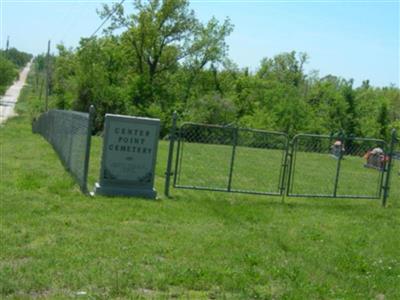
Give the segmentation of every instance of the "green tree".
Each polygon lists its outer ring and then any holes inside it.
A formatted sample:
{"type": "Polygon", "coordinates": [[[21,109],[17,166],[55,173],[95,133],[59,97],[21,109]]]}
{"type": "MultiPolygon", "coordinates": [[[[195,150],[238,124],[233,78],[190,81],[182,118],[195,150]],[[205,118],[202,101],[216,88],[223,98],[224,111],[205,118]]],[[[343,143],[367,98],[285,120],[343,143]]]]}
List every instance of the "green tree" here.
{"type": "Polygon", "coordinates": [[[96,108],[97,113],[96,128],[101,130],[105,113],[118,113],[122,114],[128,112],[127,104],[129,96],[129,90],[127,87],[128,79],[126,67],[124,63],[124,58],[118,38],[114,37],[108,37],[99,40],[93,39],[81,40],[81,44],[76,54],[76,90],[77,96],[76,100],[73,104],[73,108],[82,111],[88,111],[89,106],[93,104],[96,108]]]}
{"type": "Polygon", "coordinates": [[[310,118],[311,118],[308,130],[317,133],[326,133],[324,134],[336,133],[344,130],[347,116],[347,105],[341,90],[342,82],[340,78],[330,75],[315,80],[309,84],[307,98],[310,110],[310,118]]]}
{"type": "Polygon", "coordinates": [[[389,124],[390,124],[388,109],[388,106],[386,102],[382,102],[379,112],[378,116],[377,121],[380,127],[379,137],[385,140],[388,140],[390,136],[389,124]]]}
{"type": "Polygon", "coordinates": [[[11,48],[6,51],[4,51],[4,53],[5,57],[13,63],[14,63],[17,68],[20,69],[24,67],[32,58],[32,55],[28,53],[21,51],[20,51],[15,48],[11,48]]]}
{"type": "Polygon", "coordinates": [[[349,135],[357,136],[359,133],[359,129],[357,109],[356,104],[355,97],[355,93],[353,89],[353,80],[351,79],[347,81],[343,81],[342,86],[342,93],[347,105],[346,115],[346,119],[344,123],[344,129],[346,134],[349,135]]]}
{"type": "Polygon", "coordinates": [[[56,97],[56,107],[62,109],[71,109],[73,102],[75,101],[76,87],[75,73],[77,68],[75,55],[72,50],[66,49],[64,45],[57,45],[58,55],[55,59],[54,67],[54,89],[53,91],[56,97]]]}
{"type": "Polygon", "coordinates": [[[16,66],[9,60],[4,57],[4,55],[0,55],[0,95],[4,94],[8,86],[12,84],[12,83],[16,78],[18,74],[16,66]]]}
{"type": "Polygon", "coordinates": [[[194,79],[203,68],[209,63],[221,61],[225,54],[227,47],[225,43],[225,38],[233,29],[228,19],[221,25],[214,17],[205,26],[196,18],[193,11],[189,9],[189,0],[173,0],[165,1],[153,0],[144,2],[137,0],[134,4],[135,13],[129,16],[125,16],[122,7],[117,4],[112,7],[105,5],[101,15],[106,16],[112,11],[117,11],[113,16],[111,30],[122,27],[126,29],[122,34],[122,42],[127,55],[127,61],[137,75],[135,88],[139,91],[133,100],[134,104],[149,106],[152,103],[157,102],[165,112],[174,100],[161,98],[165,84],[169,78],[169,73],[175,73],[181,64],[188,70],[184,91],[184,102],[188,99],[194,79]]]}
{"type": "Polygon", "coordinates": [[[211,94],[202,97],[197,101],[192,103],[192,104],[189,108],[187,118],[194,122],[209,124],[228,124],[234,122],[236,118],[236,109],[234,104],[231,100],[227,98],[223,98],[217,93],[213,95],[211,94]]]}
{"type": "Polygon", "coordinates": [[[261,65],[256,75],[262,82],[264,91],[258,103],[258,109],[265,111],[265,120],[275,120],[275,129],[285,132],[292,135],[307,128],[310,118],[307,105],[305,101],[305,82],[306,76],[303,69],[304,65],[307,61],[308,57],[305,53],[297,53],[293,51],[289,53],[284,53],[277,55],[272,58],[265,58],[261,61],[261,65]]]}

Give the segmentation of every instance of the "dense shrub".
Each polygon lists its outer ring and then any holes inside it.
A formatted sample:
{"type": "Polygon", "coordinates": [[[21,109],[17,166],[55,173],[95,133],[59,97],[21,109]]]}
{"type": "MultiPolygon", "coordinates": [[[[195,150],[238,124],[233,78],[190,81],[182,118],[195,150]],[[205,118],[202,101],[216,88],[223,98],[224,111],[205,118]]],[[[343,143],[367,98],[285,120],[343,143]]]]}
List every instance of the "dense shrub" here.
{"type": "Polygon", "coordinates": [[[11,48],[6,51],[2,51],[1,55],[2,55],[9,60],[19,69],[23,68],[32,58],[33,57],[31,54],[21,51],[20,51],[15,48],[11,48]]]}
{"type": "Polygon", "coordinates": [[[18,75],[18,71],[16,67],[11,61],[7,59],[2,55],[0,55],[0,95],[3,95],[7,89],[9,85],[11,85],[18,75]]]}
{"type": "Polygon", "coordinates": [[[19,51],[15,48],[11,48],[6,51],[0,49],[0,95],[3,95],[7,89],[13,82],[18,76],[18,70],[25,66],[32,58],[32,55],[24,52],[19,51]]]}

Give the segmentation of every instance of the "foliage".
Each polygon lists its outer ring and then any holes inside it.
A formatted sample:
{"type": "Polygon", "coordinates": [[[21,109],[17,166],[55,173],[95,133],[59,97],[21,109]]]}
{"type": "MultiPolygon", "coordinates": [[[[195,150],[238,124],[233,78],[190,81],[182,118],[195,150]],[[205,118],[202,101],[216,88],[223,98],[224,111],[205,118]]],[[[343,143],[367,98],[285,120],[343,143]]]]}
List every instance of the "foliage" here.
{"type": "Polygon", "coordinates": [[[2,55],[0,55],[0,95],[4,94],[9,85],[11,85],[18,75],[18,72],[16,67],[11,61],[7,59],[2,55]]]}
{"type": "MultiPolygon", "coordinates": [[[[31,104],[36,102],[32,78],[18,103],[19,116],[8,121],[0,131],[0,145],[3,156],[10,159],[0,160],[1,232],[0,296],[6,299],[70,299],[75,297],[101,299],[171,298],[204,299],[364,299],[382,298],[396,299],[400,297],[398,285],[400,270],[398,229],[400,214],[400,190],[399,177],[394,175],[388,209],[382,209],[379,203],[370,200],[286,198],[282,203],[282,198],[180,190],[172,190],[173,199],[149,200],[97,197],[93,199],[82,195],[73,180],[63,168],[51,146],[41,136],[32,134],[26,112],[31,104]]],[[[156,189],[162,192],[167,156],[168,143],[160,142],[156,174],[156,189]]],[[[91,182],[98,178],[100,162],[101,138],[94,138],[90,172],[91,182]]],[[[209,168],[202,168],[196,161],[194,167],[203,179],[208,176],[209,168]]],[[[243,168],[250,171],[255,167],[254,160],[242,159],[243,168]]],[[[254,185],[265,185],[265,178],[251,173],[254,185]]],[[[219,152],[209,151],[209,161],[218,162],[222,160],[219,152]]],[[[248,185],[248,177],[237,177],[235,184],[248,185]]],[[[319,168],[323,173],[327,169],[323,161],[319,168]]],[[[363,188],[358,181],[356,186],[363,188]]]]}
{"type": "MultiPolygon", "coordinates": [[[[55,59],[55,64],[53,78],[54,76],[54,82],[53,91],[56,96],[57,94],[56,104],[57,108],[64,109],[71,109],[75,98],[74,92],[76,89],[76,80],[74,80],[76,69],[76,63],[73,56],[72,52],[67,50],[63,45],[58,45],[57,47],[59,54],[55,59]]],[[[37,62],[37,71],[39,72],[44,70],[44,57],[41,60],[37,62]]]]}
{"type": "Polygon", "coordinates": [[[23,68],[32,58],[33,57],[31,54],[21,51],[20,51],[15,48],[11,48],[7,50],[0,50],[0,55],[3,56],[9,60],[19,69],[23,68]]]}
{"type": "MultiPolygon", "coordinates": [[[[59,45],[59,53],[52,61],[51,89],[53,106],[87,111],[90,104],[94,104],[99,112],[96,122],[97,129],[102,130],[104,113],[134,114],[160,118],[164,125],[161,134],[167,134],[172,111],[177,110],[186,121],[210,122],[223,124],[236,123],[245,126],[286,132],[291,136],[300,132],[324,133],[328,134],[342,132],[351,135],[388,138],[390,128],[398,126],[400,117],[400,90],[393,86],[380,88],[371,86],[367,79],[360,87],[354,87],[353,80],[330,75],[321,78],[316,71],[305,73],[304,67],[310,59],[306,53],[289,52],[262,59],[256,72],[238,68],[227,56],[228,45],[225,40],[234,29],[228,18],[221,23],[214,18],[203,24],[196,17],[186,0],[163,1],[159,0],[143,1],[136,0],[134,4],[134,13],[126,16],[123,7],[118,4],[111,6],[105,5],[100,13],[102,19],[114,12],[106,35],[100,38],[82,39],[78,49],[68,49],[59,45]]],[[[38,65],[43,66],[43,57],[38,60],[38,65]]]]}
{"type": "Polygon", "coordinates": [[[225,125],[231,122],[235,119],[236,109],[232,101],[226,98],[221,98],[221,96],[217,94],[213,95],[207,95],[201,98],[190,106],[187,112],[187,119],[194,122],[212,124],[221,124],[225,125]]]}
{"type": "Polygon", "coordinates": [[[32,55],[24,52],[18,51],[15,47],[7,50],[0,50],[0,95],[3,95],[7,89],[13,82],[18,76],[18,71],[26,65],[31,59],[32,55]]]}

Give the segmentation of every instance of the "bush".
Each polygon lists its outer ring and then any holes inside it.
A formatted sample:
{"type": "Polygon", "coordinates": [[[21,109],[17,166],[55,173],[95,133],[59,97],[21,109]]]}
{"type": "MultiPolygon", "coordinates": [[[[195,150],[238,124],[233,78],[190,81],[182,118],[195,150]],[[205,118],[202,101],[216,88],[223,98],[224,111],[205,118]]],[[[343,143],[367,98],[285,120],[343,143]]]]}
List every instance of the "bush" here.
{"type": "Polygon", "coordinates": [[[15,48],[10,48],[7,52],[3,51],[1,51],[3,56],[13,63],[16,67],[20,69],[24,67],[32,58],[32,55],[28,53],[20,51],[15,48]]]}
{"type": "Polygon", "coordinates": [[[236,121],[236,117],[237,111],[235,106],[233,102],[229,99],[223,98],[217,94],[210,94],[212,95],[207,95],[194,102],[190,105],[189,112],[188,111],[189,120],[199,123],[214,124],[228,124],[236,121]]]}
{"type": "Polygon", "coordinates": [[[7,59],[2,55],[0,57],[0,95],[3,95],[7,89],[8,86],[12,84],[15,79],[17,78],[18,74],[17,68],[15,66],[11,61],[7,59]]]}

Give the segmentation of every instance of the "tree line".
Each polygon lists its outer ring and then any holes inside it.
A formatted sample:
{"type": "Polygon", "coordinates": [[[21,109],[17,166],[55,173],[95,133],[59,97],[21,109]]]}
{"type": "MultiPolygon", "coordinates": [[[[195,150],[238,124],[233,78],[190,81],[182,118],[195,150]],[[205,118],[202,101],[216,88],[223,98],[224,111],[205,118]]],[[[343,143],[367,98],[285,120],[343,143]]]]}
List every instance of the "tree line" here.
{"type": "Polygon", "coordinates": [[[19,72],[31,59],[32,55],[22,51],[20,51],[15,48],[11,48],[6,50],[0,50],[0,95],[3,95],[9,86],[18,78],[19,72]]]}
{"type": "Polygon", "coordinates": [[[104,5],[100,15],[103,19],[111,16],[111,23],[102,38],[82,38],[77,48],[69,49],[62,45],[57,46],[57,54],[47,60],[43,55],[36,58],[37,73],[43,72],[47,64],[51,67],[49,86],[52,107],[87,111],[91,103],[97,108],[96,128],[101,131],[104,113],[128,114],[160,118],[164,125],[162,134],[166,134],[170,124],[172,112],[176,110],[180,115],[182,120],[218,124],[236,124],[240,126],[280,131],[293,135],[300,132],[327,134],[342,132],[348,135],[377,137],[388,139],[392,127],[400,128],[400,97],[399,88],[394,86],[373,87],[367,79],[357,88],[352,80],[332,75],[320,77],[317,72],[306,73],[303,66],[310,60],[306,53],[289,52],[262,59],[256,71],[251,73],[247,68],[239,68],[227,55],[228,49],[226,38],[233,31],[233,26],[228,18],[221,23],[213,18],[206,23],[201,23],[189,7],[189,0],[172,0],[164,1],[154,0],[144,1],[134,1],[134,14],[125,15],[123,7],[117,4],[112,6],[104,5]]]}

